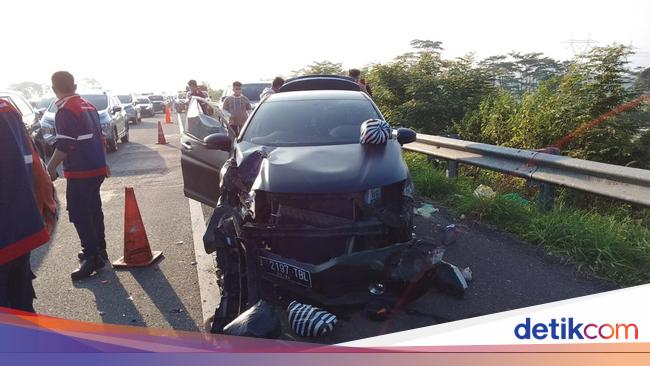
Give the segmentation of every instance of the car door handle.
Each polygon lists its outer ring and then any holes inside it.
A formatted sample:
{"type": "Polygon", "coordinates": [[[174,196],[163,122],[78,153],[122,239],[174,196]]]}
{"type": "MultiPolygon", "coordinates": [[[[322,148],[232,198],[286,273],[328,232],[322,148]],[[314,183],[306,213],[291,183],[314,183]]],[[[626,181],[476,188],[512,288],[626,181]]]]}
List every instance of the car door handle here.
{"type": "Polygon", "coordinates": [[[184,142],[183,141],[182,146],[185,150],[191,151],[192,149],[191,143],[189,142],[184,142]]]}

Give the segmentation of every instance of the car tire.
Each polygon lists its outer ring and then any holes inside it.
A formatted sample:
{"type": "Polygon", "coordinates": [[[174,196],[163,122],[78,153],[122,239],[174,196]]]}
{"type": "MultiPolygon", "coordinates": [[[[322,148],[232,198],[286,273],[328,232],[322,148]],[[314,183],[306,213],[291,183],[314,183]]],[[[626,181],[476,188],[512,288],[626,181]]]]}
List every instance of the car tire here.
{"type": "Polygon", "coordinates": [[[116,152],[118,149],[117,132],[115,128],[114,127],[111,136],[108,136],[107,147],[107,151],[110,152],[116,152]]]}
{"type": "Polygon", "coordinates": [[[124,135],[125,136],[122,136],[120,140],[121,140],[122,143],[128,143],[129,141],[129,129],[130,131],[128,124],[126,124],[126,131],[124,135]]]}

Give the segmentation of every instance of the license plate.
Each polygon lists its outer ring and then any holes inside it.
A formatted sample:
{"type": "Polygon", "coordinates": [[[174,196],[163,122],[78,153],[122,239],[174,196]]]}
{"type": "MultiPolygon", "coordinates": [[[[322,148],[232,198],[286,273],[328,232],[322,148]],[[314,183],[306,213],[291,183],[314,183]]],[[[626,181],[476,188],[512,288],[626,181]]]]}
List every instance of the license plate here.
{"type": "Polygon", "coordinates": [[[264,271],[276,277],[299,284],[306,287],[311,287],[311,276],[310,272],[293,265],[262,256],[260,256],[260,265],[264,271]]]}

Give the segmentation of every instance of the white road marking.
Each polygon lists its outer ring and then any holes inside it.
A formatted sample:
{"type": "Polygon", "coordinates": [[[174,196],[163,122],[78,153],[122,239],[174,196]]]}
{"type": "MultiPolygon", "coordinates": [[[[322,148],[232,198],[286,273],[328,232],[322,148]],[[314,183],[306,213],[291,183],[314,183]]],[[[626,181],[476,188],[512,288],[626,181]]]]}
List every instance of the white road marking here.
{"type": "Polygon", "coordinates": [[[198,277],[203,319],[204,323],[213,315],[218,304],[220,296],[220,292],[216,280],[216,271],[212,256],[205,252],[203,244],[203,237],[206,227],[200,202],[188,198],[189,203],[192,231],[197,273],[198,277]]]}

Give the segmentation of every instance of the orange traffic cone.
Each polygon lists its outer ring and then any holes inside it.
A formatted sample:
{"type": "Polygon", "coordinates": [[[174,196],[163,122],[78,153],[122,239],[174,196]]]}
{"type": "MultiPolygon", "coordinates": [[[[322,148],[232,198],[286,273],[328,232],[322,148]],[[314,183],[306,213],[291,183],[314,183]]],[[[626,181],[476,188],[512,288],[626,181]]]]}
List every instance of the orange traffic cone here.
{"type": "Polygon", "coordinates": [[[165,122],[166,124],[170,124],[172,123],[171,116],[171,107],[167,106],[165,109],[165,122]]]}
{"type": "Polygon", "coordinates": [[[132,187],[125,187],[124,245],[124,256],[112,263],[114,267],[141,267],[149,265],[162,255],[162,251],[156,251],[152,252],[147,237],[144,225],[139,210],[135,196],[134,191],[132,187]]]}
{"type": "Polygon", "coordinates": [[[162,127],[161,123],[162,122],[158,121],[158,140],[157,144],[167,144],[164,133],[162,127]]]}

